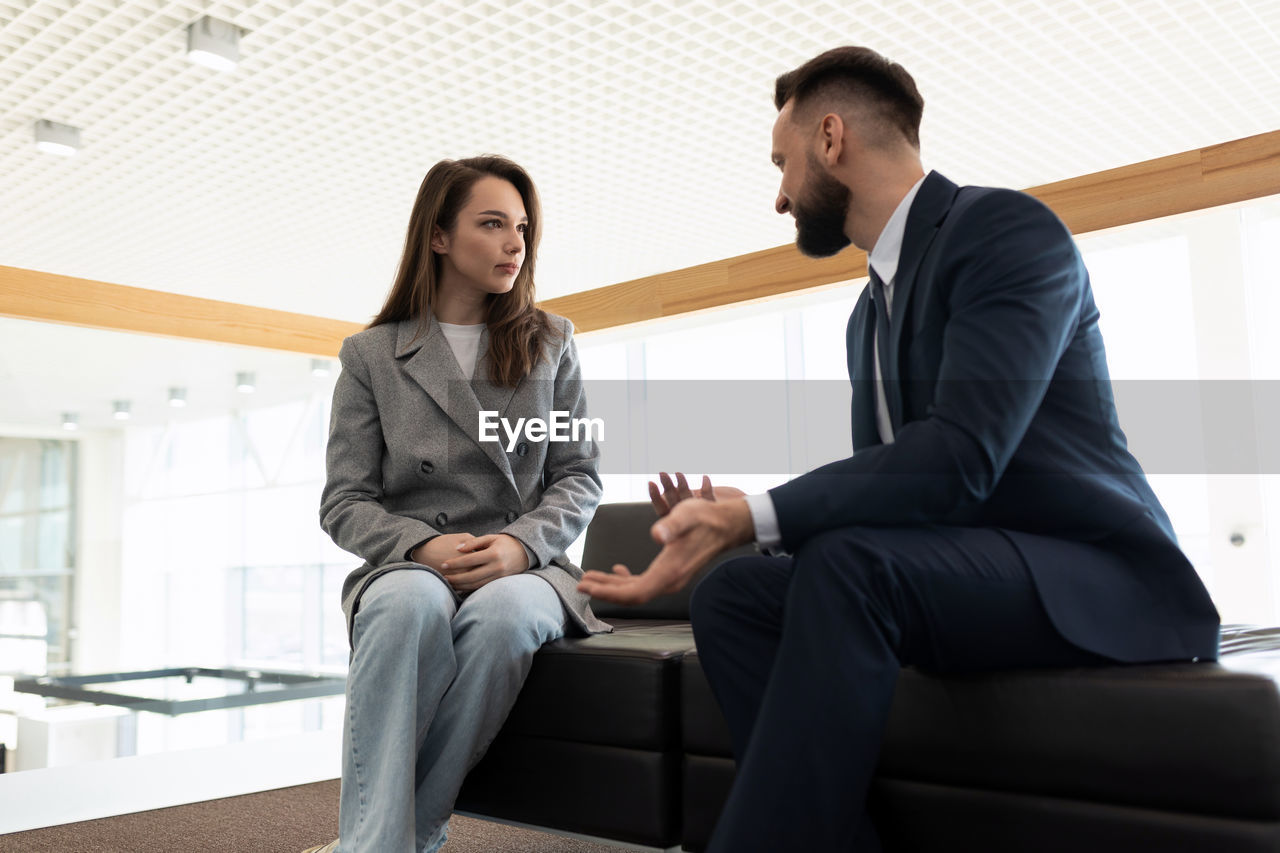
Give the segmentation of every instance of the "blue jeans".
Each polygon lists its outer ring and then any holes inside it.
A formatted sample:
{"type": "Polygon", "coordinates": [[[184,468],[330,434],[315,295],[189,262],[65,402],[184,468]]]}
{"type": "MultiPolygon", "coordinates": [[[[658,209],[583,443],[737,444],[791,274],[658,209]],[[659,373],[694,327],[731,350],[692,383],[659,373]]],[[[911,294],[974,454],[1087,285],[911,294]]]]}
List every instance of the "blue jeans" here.
{"type": "Polygon", "coordinates": [[[554,588],[537,576],[523,574],[498,579],[467,596],[459,607],[445,582],[427,570],[402,569],[377,577],[363,594],[354,620],[353,649],[348,678],[340,809],[340,850],[344,853],[433,853],[444,844],[448,820],[465,775],[481,758],[512,708],[539,646],[564,635],[566,616],[554,588]]]}

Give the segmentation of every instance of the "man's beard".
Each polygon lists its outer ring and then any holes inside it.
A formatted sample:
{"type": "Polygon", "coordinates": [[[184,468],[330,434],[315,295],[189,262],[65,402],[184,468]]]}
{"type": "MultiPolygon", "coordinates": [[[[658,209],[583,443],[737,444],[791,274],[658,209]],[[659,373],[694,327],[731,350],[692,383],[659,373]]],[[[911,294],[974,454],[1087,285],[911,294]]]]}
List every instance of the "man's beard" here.
{"type": "Polygon", "coordinates": [[[802,197],[793,204],[797,231],[796,246],[803,254],[814,258],[833,256],[852,242],[843,232],[850,199],[850,189],[826,173],[815,156],[810,153],[808,162],[809,172],[813,177],[802,189],[802,197]]]}

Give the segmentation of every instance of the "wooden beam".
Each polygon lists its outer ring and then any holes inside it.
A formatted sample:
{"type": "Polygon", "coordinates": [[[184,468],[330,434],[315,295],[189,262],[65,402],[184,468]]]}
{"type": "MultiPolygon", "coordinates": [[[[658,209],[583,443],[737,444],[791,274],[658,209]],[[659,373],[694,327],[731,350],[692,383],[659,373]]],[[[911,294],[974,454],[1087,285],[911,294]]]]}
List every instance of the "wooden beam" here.
{"type": "MultiPolygon", "coordinates": [[[[0,266],[0,316],[286,350],[333,357],[343,338],[362,328],[356,323],[0,266]]],[[[1280,130],[1028,189],[1049,205],[1076,234],[1280,194],[1280,130]]],[[[866,276],[866,254],[852,248],[832,258],[816,260],[803,257],[791,244],[546,300],[542,307],[572,319],[580,332],[593,331],[817,289],[866,276]]]]}
{"type": "Polygon", "coordinates": [[[88,327],[283,350],[328,357],[336,356],[343,338],[363,328],[360,324],[332,319],[34,271],[0,265],[0,316],[88,327]]]}
{"type": "MultiPolygon", "coordinates": [[[[1280,130],[1028,189],[1057,213],[1074,234],[1080,234],[1280,193],[1280,130]]],[[[866,276],[866,253],[851,248],[833,258],[814,261],[788,245],[549,300],[542,307],[571,318],[579,331],[591,331],[782,295],[795,294],[866,276]]]]}

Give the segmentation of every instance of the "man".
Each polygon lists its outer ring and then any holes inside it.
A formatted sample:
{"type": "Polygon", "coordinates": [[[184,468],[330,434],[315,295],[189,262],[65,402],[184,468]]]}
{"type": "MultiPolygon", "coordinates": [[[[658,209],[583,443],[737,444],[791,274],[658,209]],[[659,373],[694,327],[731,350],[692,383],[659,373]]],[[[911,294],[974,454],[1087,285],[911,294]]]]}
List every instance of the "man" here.
{"type": "Polygon", "coordinates": [[[1011,190],[959,186],[920,165],[918,134],[923,102],[909,73],[867,48],[843,47],[825,53],[777,79],[773,159],[783,174],[776,209],[796,218],[798,248],[814,257],[834,254],[850,243],[868,251],[871,281],[853,309],[847,332],[855,453],[758,496],[738,497],[670,485],[654,502],[669,511],[653,528],[664,549],[642,575],[589,573],[580,588],[600,598],[633,603],[679,587],[723,549],[752,541],[791,554],[733,559],[711,571],[693,595],[692,619],[701,661],[732,734],[738,773],[711,844],[712,852],[878,849],[875,830],[862,811],[900,666],[943,672],[1217,657],[1218,616],[1204,588],[1177,545],[1168,519],[1128,449],[1116,417],[1089,278],[1067,229],[1041,202],[1011,190]]]}

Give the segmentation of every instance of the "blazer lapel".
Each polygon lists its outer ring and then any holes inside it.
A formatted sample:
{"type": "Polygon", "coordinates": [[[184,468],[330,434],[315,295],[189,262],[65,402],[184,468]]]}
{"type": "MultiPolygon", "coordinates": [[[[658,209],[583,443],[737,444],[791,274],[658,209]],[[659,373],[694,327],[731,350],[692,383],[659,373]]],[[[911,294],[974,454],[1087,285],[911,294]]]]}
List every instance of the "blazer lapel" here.
{"type": "MultiPolygon", "coordinates": [[[[906,223],[898,268],[894,280],[889,351],[892,355],[892,364],[886,367],[886,397],[892,395],[889,408],[894,417],[893,426],[895,433],[902,427],[902,377],[898,368],[901,362],[903,332],[910,309],[910,301],[922,260],[952,205],[959,187],[936,171],[931,171],[924,180],[911,206],[906,223]]],[[[905,377],[918,379],[924,377],[905,377]]]]}
{"type": "MultiPolygon", "coordinates": [[[[483,406],[472,387],[472,383],[463,375],[453,351],[434,317],[430,317],[427,327],[422,331],[416,318],[400,322],[397,335],[396,358],[405,360],[403,366],[406,372],[465,434],[470,441],[478,446],[508,479],[514,482],[513,474],[501,441],[480,442],[480,409],[501,409],[496,406],[483,406]]],[[[487,346],[487,328],[482,334],[480,347],[487,346]]],[[[480,375],[481,364],[477,363],[476,375],[480,375]]]]}
{"type": "Polygon", "coordinates": [[[504,415],[516,389],[494,384],[490,379],[490,361],[489,352],[490,334],[487,326],[482,332],[479,344],[479,355],[474,374],[470,384],[480,407],[485,410],[499,412],[499,416],[504,415]]]}

